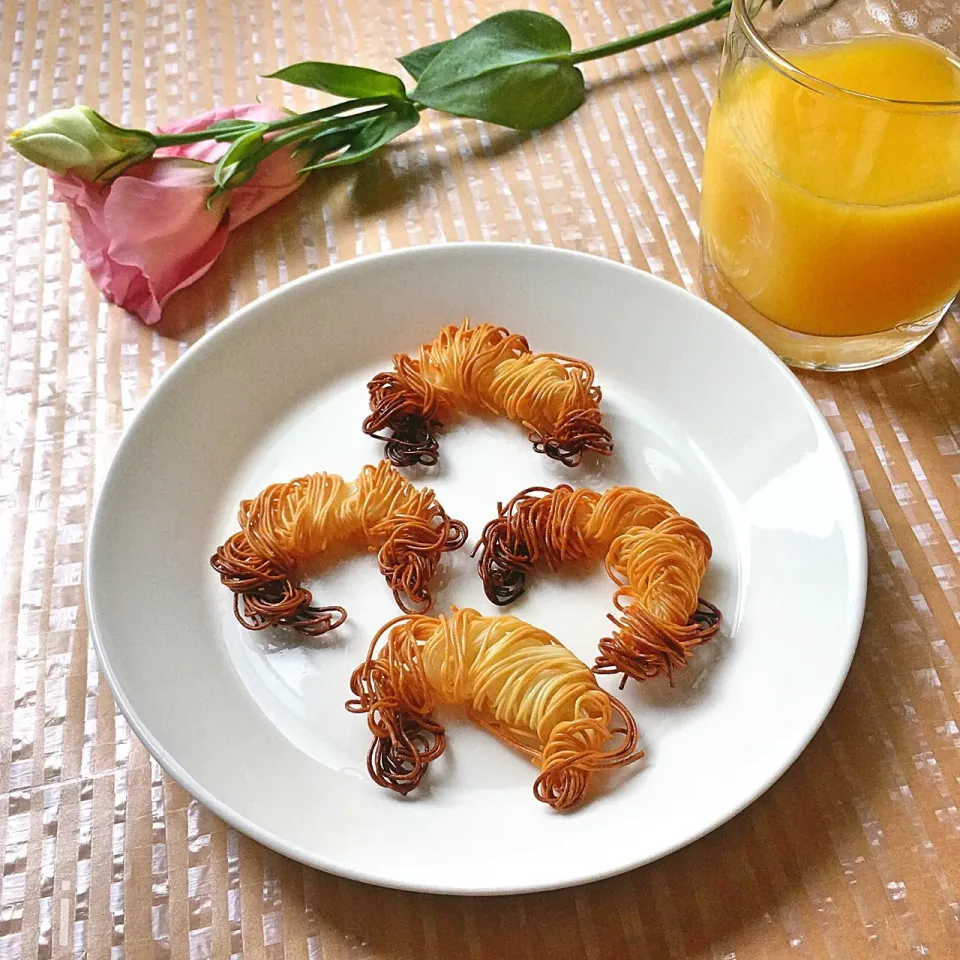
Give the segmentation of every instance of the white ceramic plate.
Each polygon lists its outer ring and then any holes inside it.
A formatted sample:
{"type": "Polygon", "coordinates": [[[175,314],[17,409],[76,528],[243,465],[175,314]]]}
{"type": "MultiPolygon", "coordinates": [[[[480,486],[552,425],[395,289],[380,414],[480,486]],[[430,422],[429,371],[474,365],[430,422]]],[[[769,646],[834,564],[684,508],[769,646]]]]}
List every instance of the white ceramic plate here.
{"type": "MultiPolygon", "coordinates": [[[[396,887],[444,892],[503,893],[552,888],[601,878],[656,859],[717,827],[768,788],[807,745],[837,695],[857,643],[866,587],[862,517],[849,474],[828,427],[791,373],[753,337],[726,316],[674,286],[613,262],[549,248],[469,244],[415,249],[350,262],[303,278],[255,302],[199,342],[164,378],[124,437],[101,490],[89,537],[86,586],[88,610],[101,668],[133,729],[172,777],[235,827],[290,857],[345,876],[396,887]],[[377,627],[398,613],[371,556],[349,559],[311,583],[318,602],[346,605],[349,623],[317,642],[244,630],[233,620],[230,597],[207,560],[234,528],[238,501],[272,482],[319,470],[354,477],[363,464],[379,460],[383,445],[361,433],[370,375],[464,316],[526,334],[534,350],[581,357],[595,366],[617,455],[570,470],[535,453],[517,424],[470,419],[442,432],[440,466],[408,474],[433,486],[450,514],[469,523],[472,543],[501,501],[528,485],[639,485],[666,497],[708,531],[716,552],[701,592],[726,613],[723,634],[703,648],[672,690],[666,682],[630,683],[623,696],[639,722],[648,759],[611,779],[596,778],[591,800],[571,814],[558,814],[532,797],[533,765],[458,717],[450,717],[448,751],[406,799],[376,787],[366,776],[367,724],[344,710],[349,678],[377,627]]],[[[600,569],[582,579],[538,575],[511,612],[551,632],[590,663],[611,606],[612,586],[600,569]]],[[[439,610],[453,603],[493,614],[465,549],[446,559],[437,581],[439,610]]]]}

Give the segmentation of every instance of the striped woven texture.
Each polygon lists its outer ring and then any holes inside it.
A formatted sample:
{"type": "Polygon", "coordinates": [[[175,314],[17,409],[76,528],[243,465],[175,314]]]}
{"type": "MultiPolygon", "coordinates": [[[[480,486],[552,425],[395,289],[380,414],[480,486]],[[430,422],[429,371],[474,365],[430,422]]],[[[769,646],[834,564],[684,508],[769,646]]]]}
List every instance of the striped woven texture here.
{"type": "MultiPolygon", "coordinates": [[[[858,655],[835,709],[801,759],[761,800],[714,834],[657,863],[604,883],[551,894],[480,900],[388,892],[327,876],[286,860],[231,830],[163,775],[117,713],[89,643],[81,589],[83,538],[97,484],[132,413],[185,347],[244,303],[296,276],[367,252],[454,240],[511,240],[590,251],[697,289],[698,175],[723,26],[715,26],[587,67],[589,104],[554,130],[533,137],[434,116],[372,163],[318,179],[234,236],[209,276],[171,302],[162,326],[148,330],[102,300],[79,262],[46,175],[5,148],[0,156],[0,959],[67,957],[437,960],[690,958],[879,958],[960,956],[960,795],[958,534],[960,523],[960,336],[956,311],[916,354],[876,373],[802,377],[839,439],[861,494],[869,540],[870,584],[866,624],[858,655]]],[[[389,68],[392,55],[459,32],[502,5],[468,0],[3,0],[0,24],[0,124],[7,131],[53,108],[86,101],[122,123],[149,126],[219,105],[280,96],[260,74],[309,56],[389,68]]],[[[539,0],[538,8],[560,18],[583,47],[692,12],[690,0],[539,0]]],[[[314,101],[302,90],[288,102],[303,110],[314,101]]]]}

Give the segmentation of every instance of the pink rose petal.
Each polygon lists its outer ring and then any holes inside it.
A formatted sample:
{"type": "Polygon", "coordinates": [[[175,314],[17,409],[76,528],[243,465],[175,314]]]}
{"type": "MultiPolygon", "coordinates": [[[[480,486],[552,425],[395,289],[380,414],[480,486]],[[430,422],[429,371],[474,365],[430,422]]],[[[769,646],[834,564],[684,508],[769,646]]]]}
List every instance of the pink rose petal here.
{"type": "MultiPolygon", "coordinates": [[[[279,151],[263,161],[252,178],[245,184],[218,197],[207,207],[213,188],[212,167],[229,145],[209,142],[159,149],[153,159],[134,165],[108,184],[89,183],[71,175],[53,176],[55,198],[68,205],[72,233],[82,259],[104,296],[149,324],[157,323],[167,298],[204,275],[222,251],[229,232],[294,191],[305,179],[297,174],[301,165],[288,150],[279,151]]],[[[256,104],[216,110],[164,127],[162,132],[184,132],[204,129],[216,121],[235,117],[268,121],[283,115],[273,108],[256,104]]]]}
{"type": "Polygon", "coordinates": [[[169,158],[155,159],[133,166],[109,184],[90,184],[73,177],[55,177],[55,197],[68,204],[71,214],[71,231],[84,262],[105,296],[150,325],[160,319],[162,305],[175,291],[195,281],[208,270],[225,245],[228,231],[223,215],[228,201],[223,197],[207,210],[207,202],[211,189],[208,165],[169,158]]]}

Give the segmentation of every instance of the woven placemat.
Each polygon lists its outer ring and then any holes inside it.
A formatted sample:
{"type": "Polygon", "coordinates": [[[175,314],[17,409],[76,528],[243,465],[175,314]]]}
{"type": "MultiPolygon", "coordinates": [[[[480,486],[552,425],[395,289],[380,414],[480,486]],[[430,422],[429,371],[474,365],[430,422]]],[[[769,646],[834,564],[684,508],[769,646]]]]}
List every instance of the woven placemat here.
{"type": "MultiPolygon", "coordinates": [[[[718,24],[587,68],[590,100],[572,119],[536,137],[433,116],[398,145],[360,168],[324,176],[232,236],[225,255],[205,279],[173,300],[160,328],[147,329],[102,301],[80,263],[44,172],[0,151],[0,876],[0,959],[62,957],[397,958],[591,958],[945,958],[960,955],[960,817],[958,563],[960,516],[960,334],[955,311],[913,356],[872,374],[802,377],[843,446],[863,500],[871,560],[868,612],[860,649],[839,701],[808,750],[775,787],[732,822],[677,854],[617,879],[558,893],[496,899],[447,898],[380,890],[318,873],[276,855],[228,828],[161,774],[115,709],[90,647],[81,590],[83,540],[97,483],[131,414],[183,349],[236,308],[290,278],[367,252],[458,239],[520,241],[579,249],[628,263],[696,290],[699,170],[722,29],[718,24]]],[[[165,0],[6,0],[0,22],[0,113],[6,130],[55,107],[86,101],[120,122],[148,126],[219,105],[281,95],[261,74],[308,56],[388,68],[393,55],[462,30],[503,4],[452,0],[165,0]]],[[[677,0],[563,0],[538,7],[562,19],[581,47],[686,15],[695,5],[677,0]]],[[[302,91],[291,102],[301,109],[313,102],[302,91]]]]}

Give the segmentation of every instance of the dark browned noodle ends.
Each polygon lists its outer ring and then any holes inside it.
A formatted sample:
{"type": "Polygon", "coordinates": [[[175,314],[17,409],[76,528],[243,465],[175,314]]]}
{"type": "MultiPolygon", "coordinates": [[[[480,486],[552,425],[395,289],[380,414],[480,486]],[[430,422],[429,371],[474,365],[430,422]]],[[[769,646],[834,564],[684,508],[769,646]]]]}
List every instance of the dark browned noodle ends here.
{"type": "Polygon", "coordinates": [[[364,432],[385,442],[385,454],[395,466],[434,465],[439,456],[436,432],[459,411],[489,412],[523,424],[536,451],[569,466],[577,466],[588,451],[604,456],[612,454],[613,444],[609,432],[603,425],[600,411],[601,389],[593,383],[594,371],[587,363],[555,354],[533,354],[523,337],[484,323],[472,329],[466,321],[460,326],[445,326],[433,342],[421,346],[417,358],[402,354],[394,357],[394,371],[377,374],[369,384],[371,414],[363,421],[364,432]]]}
{"type": "Polygon", "coordinates": [[[621,618],[609,613],[608,618],[616,627],[611,637],[599,640],[599,654],[593,671],[599,674],[622,674],[620,685],[621,690],[629,678],[644,680],[666,675],[672,684],[674,671],[687,665],[694,647],[712,638],[722,626],[722,614],[716,606],[701,599],[697,609],[683,628],[665,629],[663,624],[637,604],[624,608],[621,618]]]}
{"type": "Polygon", "coordinates": [[[347,614],[340,606],[314,607],[310,592],[296,583],[297,570],[306,562],[322,555],[335,541],[354,541],[378,549],[378,563],[399,607],[408,612],[426,612],[431,605],[430,583],[443,553],[460,548],[467,538],[466,525],[448,516],[430,489],[417,489],[385,461],[376,466],[366,466],[352,484],[332,474],[315,474],[265,488],[256,498],[241,502],[238,518],[241,529],[220,546],[210,562],[234,596],[234,611],[239,622],[252,631],[280,625],[316,637],[340,626],[347,614]]]}
{"type": "Polygon", "coordinates": [[[720,610],[698,597],[699,587],[712,551],[708,536],[691,520],[680,516],[668,502],[637,488],[615,487],[603,494],[563,484],[555,488],[532,487],[522,491],[505,505],[498,505],[498,515],[487,524],[473,554],[479,553],[478,570],[488,599],[501,606],[516,600],[525,590],[527,573],[540,562],[556,573],[563,565],[604,556],[608,574],[618,586],[614,598],[619,616],[609,616],[616,628],[611,637],[600,640],[595,670],[600,673],[623,673],[623,684],[629,676],[641,681],[665,674],[672,684],[674,671],[688,663],[693,648],[715,636],[721,624],[720,610]]]}

